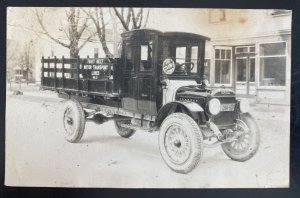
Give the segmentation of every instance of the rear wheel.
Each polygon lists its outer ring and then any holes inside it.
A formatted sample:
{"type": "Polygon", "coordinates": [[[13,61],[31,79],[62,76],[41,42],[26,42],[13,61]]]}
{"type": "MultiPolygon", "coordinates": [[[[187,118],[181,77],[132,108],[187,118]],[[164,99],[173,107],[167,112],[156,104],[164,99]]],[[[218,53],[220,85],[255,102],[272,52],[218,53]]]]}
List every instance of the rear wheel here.
{"type": "Polygon", "coordinates": [[[240,134],[236,140],[231,142],[225,143],[222,144],[222,148],[226,155],[232,159],[233,160],[238,161],[242,161],[240,162],[246,161],[253,157],[257,151],[259,147],[260,142],[259,131],[258,127],[253,118],[250,114],[246,113],[247,114],[241,114],[241,119],[237,120],[236,127],[237,132],[240,133],[240,134]]]}
{"type": "Polygon", "coordinates": [[[186,114],[182,113],[173,113],[166,118],[163,122],[160,129],[159,138],[159,146],[160,152],[164,161],[170,168],[176,172],[181,173],[187,173],[191,172],[195,168],[196,168],[202,156],[203,150],[203,141],[202,134],[199,127],[195,121],[191,117],[186,114]]]}
{"type": "Polygon", "coordinates": [[[65,106],[63,116],[63,124],[65,129],[64,134],[65,139],[71,143],[75,143],[80,141],[83,135],[85,127],[85,122],[86,122],[85,118],[85,114],[83,108],[79,102],[75,100],[71,99],[73,100],[68,100],[65,104],[65,106]]]}
{"type": "Polygon", "coordinates": [[[128,138],[132,136],[135,132],[135,130],[134,129],[130,129],[125,127],[122,127],[121,124],[127,122],[125,121],[118,121],[114,120],[115,127],[117,131],[117,132],[121,137],[128,138]]]}

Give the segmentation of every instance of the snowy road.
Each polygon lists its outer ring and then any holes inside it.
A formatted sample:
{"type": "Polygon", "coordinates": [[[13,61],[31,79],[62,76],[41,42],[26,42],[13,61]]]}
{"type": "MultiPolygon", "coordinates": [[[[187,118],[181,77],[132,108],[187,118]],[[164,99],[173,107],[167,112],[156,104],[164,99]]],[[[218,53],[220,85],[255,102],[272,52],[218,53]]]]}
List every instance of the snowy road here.
{"type": "Polygon", "coordinates": [[[268,107],[253,107],[252,111],[261,129],[261,143],[259,151],[251,160],[242,163],[230,160],[222,151],[220,147],[205,150],[203,158],[198,167],[192,172],[186,175],[178,174],[170,170],[164,163],[160,155],[158,147],[158,133],[147,133],[139,131],[129,139],[122,138],[115,132],[113,122],[108,122],[102,125],[97,125],[92,122],[87,122],[85,133],[80,143],[74,144],[69,143],[63,138],[62,113],[62,101],[54,96],[47,98],[36,95],[25,95],[16,97],[8,93],[6,108],[6,185],[37,186],[91,187],[148,188],[217,188],[228,187],[232,188],[259,187],[283,187],[288,185],[289,165],[289,109],[284,107],[274,108],[278,112],[270,111],[268,107]]]}

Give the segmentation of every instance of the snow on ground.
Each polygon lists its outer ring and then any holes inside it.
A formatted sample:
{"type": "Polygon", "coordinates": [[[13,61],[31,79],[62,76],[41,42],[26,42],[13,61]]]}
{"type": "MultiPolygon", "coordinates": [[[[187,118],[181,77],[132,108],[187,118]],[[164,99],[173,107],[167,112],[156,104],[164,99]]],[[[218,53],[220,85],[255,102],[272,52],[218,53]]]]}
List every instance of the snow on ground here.
{"type": "Polygon", "coordinates": [[[62,99],[58,99],[54,93],[37,91],[26,92],[21,96],[13,96],[11,92],[7,92],[6,114],[6,159],[5,184],[12,186],[44,186],[67,187],[105,187],[128,188],[222,188],[287,187],[289,179],[289,107],[258,105],[251,107],[251,111],[258,123],[261,133],[261,144],[258,153],[250,160],[246,162],[238,162],[230,160],[223,152],[221,148],[205,149],[203,159],[195,170],[186,175],[175,173],[166,166],[160,155],[158,147],[158,133],[150,133],[139,131],[129,139],[122,138],[117,134],[111,121],[99,126],[92,122],[87,122],[85,133],[80,143],[74,144],[68,142],[63,138],[62,111],[62,99]]]}

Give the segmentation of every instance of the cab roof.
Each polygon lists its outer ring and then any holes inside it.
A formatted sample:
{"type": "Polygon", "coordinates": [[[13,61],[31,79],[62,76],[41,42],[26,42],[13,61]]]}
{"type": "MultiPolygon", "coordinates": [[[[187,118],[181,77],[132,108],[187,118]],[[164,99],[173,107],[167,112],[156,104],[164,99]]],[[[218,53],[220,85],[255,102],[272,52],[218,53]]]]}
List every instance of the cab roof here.
{"type": "Polygon", "coordinates": [[[157,35],[165,37],[187,37],[197,39],[205,40],[209,40],[211,39],[207,37],[199,34],[184,32],[179,32],[175,31],[169,32],[164,32],[154,29],[137,29],[135,30],[127,31],[121,34],[122,38],[127,37],[139,36],[144,35],[157,35]]]}
{"type": "Polygon", "coordinates": [[[202,35],[193,33],[181,32],[165,32],[162,34],[166,37],[186,37],[205,40],[209,40],[211,39],[207,37],[202,35]]]}

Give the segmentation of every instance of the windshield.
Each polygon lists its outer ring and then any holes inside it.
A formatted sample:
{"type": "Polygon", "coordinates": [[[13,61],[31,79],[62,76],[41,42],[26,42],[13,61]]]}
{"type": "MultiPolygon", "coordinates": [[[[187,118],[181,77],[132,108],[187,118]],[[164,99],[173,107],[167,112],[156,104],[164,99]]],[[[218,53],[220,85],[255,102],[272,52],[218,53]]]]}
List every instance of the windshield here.
{"type": "Polygon", "coordinates": [[[165,60],[163,64],[163,72],[169,75],[194,75],[198,73],[199,65],[199,47],[197,43],[185,42],[164,41],[163,46],[163,52],[162,56],[163,60],[165,60]]]}

